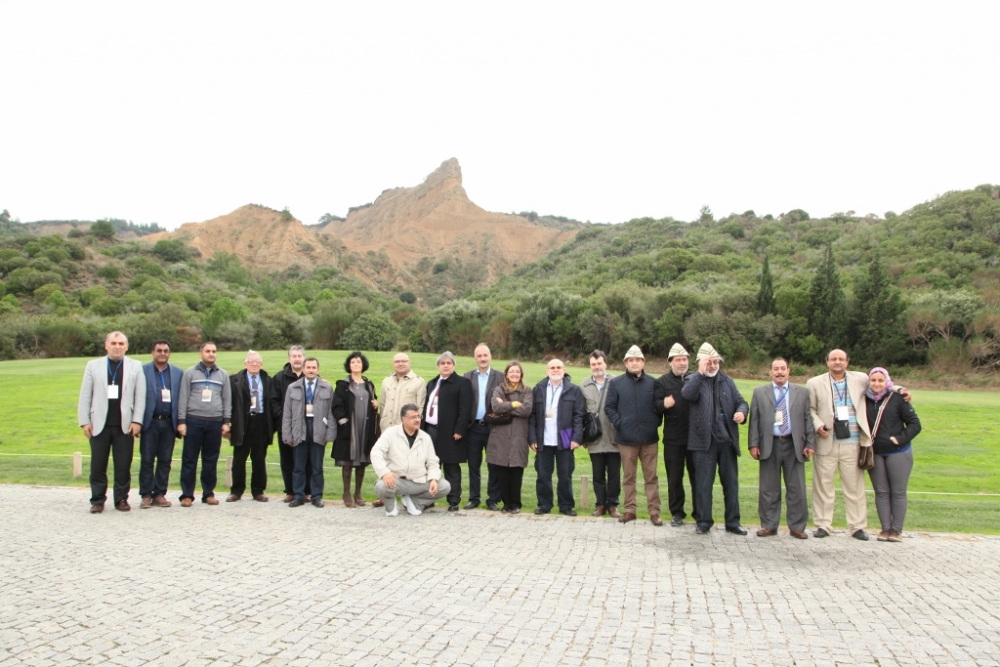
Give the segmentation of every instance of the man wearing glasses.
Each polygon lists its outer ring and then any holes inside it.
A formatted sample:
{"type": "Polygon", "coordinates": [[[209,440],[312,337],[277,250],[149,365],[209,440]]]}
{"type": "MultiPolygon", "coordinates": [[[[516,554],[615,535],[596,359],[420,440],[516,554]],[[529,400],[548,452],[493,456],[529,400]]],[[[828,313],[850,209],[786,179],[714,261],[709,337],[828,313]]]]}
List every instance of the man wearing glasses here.
{"type": "Polygon", "coordinates": [[[230,438],[233,449],[232,480],[231,492],[225,501],[230,502],[239,501],[246,489],[246,463],[248,456],[251,461],[251,491],[253,499],[260,502],[267,502],[268,498],[264,493],[267,483],[266,458],[268,447],[271,443],[275,432],[272,401],[272,379],[262,368],[262,357],[257,351],[249,350],[246,356],[243,370],[230,377],[232,398],[232,425],[230,438]]]}
{"type": "Polygon", "coordinates": [[[441,480],[440,464],[430,436],[421,429],[421,411],[415,403],[409,403],[402,406],[399,413],[402,423],[391,427],[384,431],[372,449],[371,460],[374,469],[379,478],[375,485],[376,493],[384,505],[387,516],[393,517],[398,515],[397,496],[402,496],[402,503],[410,515],[417,516],[437,500],[447,496],[450,486],[447,480],[441,480]]]}

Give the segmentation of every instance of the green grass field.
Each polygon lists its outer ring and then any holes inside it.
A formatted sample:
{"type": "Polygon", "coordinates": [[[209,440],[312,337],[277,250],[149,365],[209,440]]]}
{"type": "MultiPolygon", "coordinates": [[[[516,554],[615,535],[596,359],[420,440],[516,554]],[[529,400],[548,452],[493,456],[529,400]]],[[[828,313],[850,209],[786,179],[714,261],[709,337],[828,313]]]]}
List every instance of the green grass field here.
{"type": "MultiPolygon", "coordinates": [[[[938,391],[914,391],[914,405],[924,428],[914,442],[915,465],[909,486],[910,502],[906,525],[908,530],[963,532],[1000,534],[1000,433],[995,422],[1000,411],[1000,395],[996,392],[938,391]]],[[[85,358],[0,361],[0,483],[86,486],[89,446],[76,423],[76,406],[85,358]],[[72,475],[73,452],[84,453],[84,476],[74,479],[72,475]]],[[[756,505],[757,464],[747,454],[740,459],[741,508],[743,521],[750,526],[758,523],[756,505]]],[[[331,380],[343,376],[344,351],[320,351],[321,375],[331,380]]],[[[382,378],[390,373],[392,353],[369,353],[371,367],[367,374],[379,387],[382,378]]],[[[425,379],[435,377],[434,354],[411,354],[414,370],[425,379]]],[[[217,362],[231,374],[241,369],[245,352],[221,352],[217,362]]],[[[588,454],[582,449],[577,452],[575,493],[579,504],[580,477],[591,475],[588,454]]],[[[531,466],[525,472],[523,495],[526,511],[535,508],[534,472],[531,466]]],[[[263,352],[265,370],[273,374],[286,362],[284,351],[263,352]]],[[[280,493],[281,482],[276,453],[269,455],[270,494],[280,493]]],[[[326,498],[340,497],[339,477],[328,458],[326,498]]],[[[526,380],[531,386],[544,377],[544,364],[525,362],[526,380]]],[[[198,361],[197,353],[177,353],[171,361],[184,369],[198,361]]],[[[171,497],[177,496],[180,449],[178,441],[171,478],[171,497]]],[[[757,381],[736,381],[745,398],[749,398],[757,381]]],[[[589,374],[589,369],[570,367],[569,371],[577,384],[589,374]]],[[[721,489],[716,488],[714,514],[718,523],[722,516],[721,489]]],[[[474,359],[458,357],[460,373],[475,367],[474,359]]],[[[666,478],[660,461],[661,498],[666,512],[666,478]]],[[[229,451],[224,441],[219,480],[224,481],[225,458],[229,451]]],[[[138,483],[138,451],[134,458],[133,497],[138,483]]],[[[373,498],[374,474],[370,473],[366,482],[368,497],[373,498]]],[[[877,525],[873,501],[869,502],[869,525],[877,525]]],[[[844,526],[843,507],[838,503],[835,523],[844,526]]],[[[150,356],[140,353],[134,357],[145,364],[150,356]]],[[[502,368],[507,360],[495,360],[494,367],[502,368]]],[[[640,490],[640,512],[646,511],[640,490]]],[[[740,438],[745,449],[745,427],[740,438]]],[[[811,484],[811,465],[806,470],[811,484]]]]}

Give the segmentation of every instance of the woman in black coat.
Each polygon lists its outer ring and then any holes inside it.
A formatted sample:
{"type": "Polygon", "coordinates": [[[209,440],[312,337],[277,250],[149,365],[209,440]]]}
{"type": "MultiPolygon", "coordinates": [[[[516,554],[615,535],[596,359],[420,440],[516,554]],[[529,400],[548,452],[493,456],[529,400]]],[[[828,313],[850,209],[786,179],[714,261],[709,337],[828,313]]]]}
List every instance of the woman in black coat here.
{"type": "Polygon", "coordinates": [[[892,391],[893,383],[886,369],[877,366],[869,372],[869,387],[866,393],[867,420],[871,428],[875,465],[868,473],[874,490],[876,508],[882,529],[878,536],[878,541],[899,542],[907,507],[907,484],[913,465],[912,440],[922,428],[912,405],[906,402],[900,394],[892,391]]]}
{"type": "Polygon", "coordinates": [[[448,495],[449,511],[457,511],[461,498],[461,469],[460,464],[467,461],[468,451],[464,438],[473,417],[474,397],[472,384],[470,380],[455,373],[455,358],[449,350],[438,356],[437,365],[440,374],[428,383],[423,418],[423,428],[431,437],[446,479],[452,487],[448,495]]]}
{"type": "Polygon", "coordinates": [[[343,365],[349,376],[336,382],[332,407],[332,411],[337,423],[337,433],[331,453],[337,466],[341,466],[344,488],[343,500],[346,507],[365,506],[361,491],[365,474],[365,468],[370,461],[370,453],[378,436],[377,431],[378,421],[376,413],[378,405],[375,387],[363,374],[369,367],[368,360],[361,352],[355,351],[350,354],[343,365]],[[352,469],[354,470],[355,483],[353,501],[350,492],[352,469]]]}

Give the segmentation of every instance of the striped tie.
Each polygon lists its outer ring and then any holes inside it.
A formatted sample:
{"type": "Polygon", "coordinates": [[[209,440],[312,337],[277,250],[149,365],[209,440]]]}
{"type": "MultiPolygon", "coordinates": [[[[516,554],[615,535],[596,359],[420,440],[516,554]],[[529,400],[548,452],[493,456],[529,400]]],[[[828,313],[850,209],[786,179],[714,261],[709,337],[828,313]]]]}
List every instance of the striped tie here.
{"type": "Polygon", "coordinates": [[[788,408],[788,388],[786,385],[783,389],[782,404],[782,422],[780,428],[781,434],[786,436],[790,434],[791,431],[790,426],[788,408]]]}

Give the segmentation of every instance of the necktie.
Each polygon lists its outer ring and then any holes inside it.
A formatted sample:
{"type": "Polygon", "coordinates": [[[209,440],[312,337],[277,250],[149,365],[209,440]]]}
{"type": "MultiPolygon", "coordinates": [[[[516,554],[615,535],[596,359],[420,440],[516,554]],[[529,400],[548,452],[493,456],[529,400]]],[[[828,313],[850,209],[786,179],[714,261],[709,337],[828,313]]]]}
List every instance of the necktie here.
{"type": "Polygon", "coordinates": [[[312,403],[314,395],[313,382],[309,381],[307,384],[307,403],[312,403]]]}
{"type": "Polygon", "coordinates": [[[256,399],[255,403],[257,407],[257,409],[253,411],[258,413],[262,411],[261,401],[260,400],[258,382],[256,377],[251,375],[250,378],[251,390],[252,394],[256,399]]]}
{"type": "Polygon", "coordinates": [[[788,388],[786,385],[783,389],[782,400],[782,422],[780,428],[781,435],[788,435],[791,433],[788,408],[788,388]]]}

